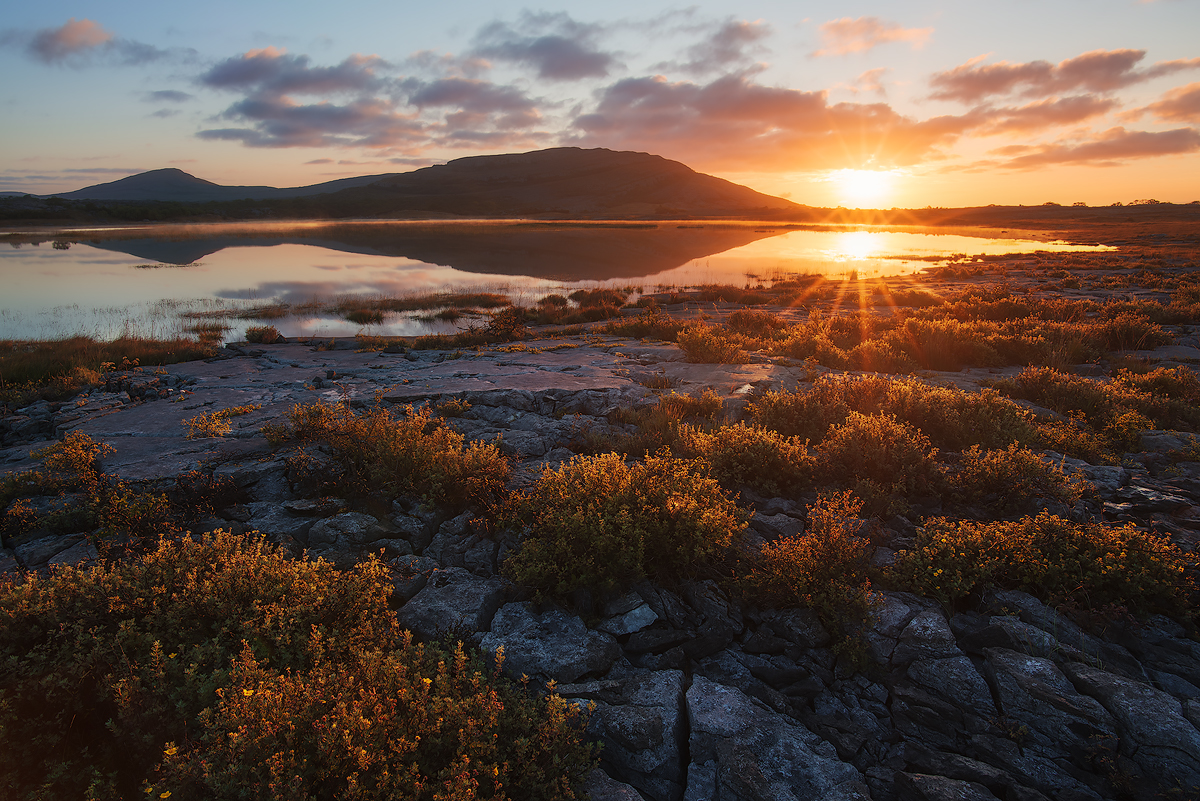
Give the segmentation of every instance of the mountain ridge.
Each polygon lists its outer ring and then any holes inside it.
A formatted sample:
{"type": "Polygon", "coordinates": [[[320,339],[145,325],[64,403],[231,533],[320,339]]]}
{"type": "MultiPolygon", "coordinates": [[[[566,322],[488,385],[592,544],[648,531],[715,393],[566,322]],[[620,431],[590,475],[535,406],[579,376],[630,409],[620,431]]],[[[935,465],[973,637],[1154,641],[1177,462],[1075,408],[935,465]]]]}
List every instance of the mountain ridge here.
{"type": "Polygon", "coordinates": [[[680,162],[642,152],[564,147],[524,153],[466,157],[409,172],[360,176],[300,187],[222,186],[173,167],[155,170],[53,196],[68,200],[197,203],[251,201],[305,203],[335,212],[345,211],[368,216],[416,214],[463,216],[727,216],[799,210],[802,206],[693,169],[680,162]]]}

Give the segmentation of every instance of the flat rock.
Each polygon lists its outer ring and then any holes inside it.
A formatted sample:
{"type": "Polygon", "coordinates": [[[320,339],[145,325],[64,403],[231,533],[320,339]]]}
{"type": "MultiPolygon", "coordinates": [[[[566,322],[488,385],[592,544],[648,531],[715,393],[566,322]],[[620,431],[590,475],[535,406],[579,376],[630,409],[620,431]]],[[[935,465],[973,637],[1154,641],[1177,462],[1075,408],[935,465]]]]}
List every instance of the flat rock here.
{"type": "Polygon", "coordinates": [[[509,603],[499,609],[491,622],[490,631],[482,638],[481,649],[492,654],[500,647],[504,647],[504,668],[511,676],[540,675],[560,683],[571,683],[586,675],[599,675],[605,673],[621,655],[621,648],[612,636],[588,629],[579,617],[557,610],[535,613],[524,603],[509,603]]]}
{"type": "Polygon", "coordinates": [[[433,571],[429,576],[426,585],[396,613],[400,626],[411,630],[420,638],[428,640],[435,639],[447,633],[475,633],[487,631],[503,598],[503,585],[499,580],[480,578],[461,568],[447,568],[433,571]]]}

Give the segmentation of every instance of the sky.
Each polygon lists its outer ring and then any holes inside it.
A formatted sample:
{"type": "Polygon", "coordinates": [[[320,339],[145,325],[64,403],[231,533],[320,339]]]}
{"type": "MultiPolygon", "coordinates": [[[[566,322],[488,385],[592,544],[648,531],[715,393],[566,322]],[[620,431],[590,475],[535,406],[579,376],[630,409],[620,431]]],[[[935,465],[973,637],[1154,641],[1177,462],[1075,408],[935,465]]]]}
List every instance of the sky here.
{"type": "Polygon", "coordinates": [[[9,3],[0,24],[0,191],[63,192],[153,169],[175,167],[220,184],[297,186],[357,175],[406,171],[466,156],[573,146],[645,151],[804,205],[867,208],[1071,203],[1192,202],[1200,193],[1200,0],[988,0],[817,3],[798,0],[705,0],[684,5],[616,0],[539,5],[471,0],[312,3],[301,0],[213,0],[184,4],[122,0],[68,2],[9,3]]]}

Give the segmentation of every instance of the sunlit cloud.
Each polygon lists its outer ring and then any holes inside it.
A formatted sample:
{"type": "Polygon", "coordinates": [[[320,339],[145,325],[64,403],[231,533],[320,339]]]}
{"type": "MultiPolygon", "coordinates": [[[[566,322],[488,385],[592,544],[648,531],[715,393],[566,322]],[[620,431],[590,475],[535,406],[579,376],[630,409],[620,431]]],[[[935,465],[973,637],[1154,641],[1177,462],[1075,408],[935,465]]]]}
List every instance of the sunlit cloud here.
{"type": "Polygon", "coordinates": [[[1063,142],[1041,145],[1015,145],[993,151],[998,155],[1010,158],[998,165],[1010,169],[1028,169],[1055,164],[1090,164],[1096,166],[1113,166],[1131,159],[1200,152],[1200,131],[1190,128],[1182,128],[1161,132],[1129,131],[1121,127],[1115,127],[1101,133],[1091,140],[1080,142],[1063,142]]]}
{"type": "Polygon", "coordinates": [[[1161,99],[1129,113],[1129,118],[1136,118],[1148,113],[1162,120],[1176,122],[1200,122],[1200,82],[1195,82],[1171,90],[1164,94],[1161,99]]]}
{"type": "Polygon", "coordinates": [[[978,135],[1012,134],[1030,134],[1043,132],[1061,126],[1074,125],[1108,113],[1119,105],[1116,100],[1090,95],[1077,96],[1036,101],[1020,107],[980,108],[966,115],[966,119],[972,120],[971,131],[978,135]]]}
{"type": "Polygon", "coordinates": [[[825,92],[810,92],[759,85],[743,75],[729,75],[705,84],[670,82],[661,77],[624,79],[604,89],[595,110],[575,117],[578,143],[626,149],[648,150],[727,169],[760,169],[785,166],[794,169],[908,165],[927,157],[938,145],[950,142],[971,123],[963,117],[940,117],[920,123],[897,113],[887,104],[828,103],[825,92]]]}
{"type": "Polygon", "coordinates": [[[381,88],[382,82],[378,74],[379,68],[389,66],[384,60],[372,55],[352,55],[333,67],[313,67],[308,56],[288,54],[285,50],[267,47],[224,60],[203,73],[198,79],[200,83],[211,88],[260,92],[274,94],[327,94],[341,92],[363,92],[381,88]]]}
{"type": "Polygon", "coordinates": [[[1200,58],[1159,62],[1147,69],[1139,70],[1135,66],[1145,58],[1145,50],[1122,49],[1109,51],[1097,50],[1054,64],[1042,60],[1015,64],[1002,61],[992,64],[982,64],[986,56],[980,56],[950,70],[933,74],[929,82],[934,90],[930,98],[976,103],[990,96],[1018,93],[1030,97],[1043,97],[1070,91],[1108,92],[1185,70],[1200,69],[1200,58]]]}
{"type": "Polygon", "coordinates": [[[868,70],[859,75],[850,85],[842,87],[855,94],[864,93],[872,93],[882,97],[886,97],[886,88],[883,82],[884,75],[891,72],[891,68],[884,67],[868,70]]]}
{"type": "Polygon", "coordinates": [[[615,61],[613,54],[600,50],[596,42],[602,30],[601,25],[576,22],[567,13],[525,12],[514,26],[499,20],[484,26],[476,36],[473,56],[535,68],[538,78],[556,81],[567,81],[606,77],[615,61]]]}
{"type": "Polygon", "coordinates": [[[19,46],[30,59],[44,64],[80,68],[98,62],[121,65],[135,65],[148,63],[172,56],[186,60],[195,56],[195,51],[179,49],[171,51],[161,49],[151,45],[118,37],[93,20],[71,18],[59,27],[38,29],[34,31],[11,29],[0,32],[0,46],[19,46]]]}
{"type": "Polygon", "coordinates": [[[910,42],[914,48],[920,48],[928,41],[933,32],[933,28],[907,29],[896,23],[886,21],[874,16],[864,16],[856,19],[847,17],[827,22],[820,26],[823,48],[813,53],[814,56],[842,55],[868,51],[880,45],[893,42],[910,42]]]}
{"type": "Polygon", "coordinates": [[[657,65],[655,69],[674,69],[697,75],[703,75],[749,64],[754,54],[762,52],[761,42],[771,34],[770,26],[760,21],[752,22],[733,19],[728,19],[718,25],[705,38],[684,50],[684,60],[677,62],[667,62],[657,65]]]}

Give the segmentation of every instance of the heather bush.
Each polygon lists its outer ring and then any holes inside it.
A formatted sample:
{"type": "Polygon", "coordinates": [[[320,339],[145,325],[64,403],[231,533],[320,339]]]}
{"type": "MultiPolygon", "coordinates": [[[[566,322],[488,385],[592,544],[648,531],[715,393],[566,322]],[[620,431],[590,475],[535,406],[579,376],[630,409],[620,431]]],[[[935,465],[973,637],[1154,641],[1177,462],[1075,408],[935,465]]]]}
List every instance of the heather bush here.
{"type": "Polygon", "coordinates": [[[595,755],[582,742],[579,709],[554,697],[543,699],[515,687],[458,646],[416,645],[398,628],[386,602],[392,586],[386,568],[374,560],[345,573],[324,562],[287,559],[267,545],[219,532],[204,541],[165,541],[139,559],[83,570],[65,567],[47,577],[0,578],[0,740],[8,765],[0,774],[0,793],[11,799],[251,798],[280,799],[332,797],[430,799],[456,797],[576,798],[595,755]]]}
{"type": "Polygon", "coordinates": [[[786,321],[777,314],[759,310],[741,309],[731,312],[726,321],[726,325],[735,332],[754,337],[761,337],[774,335],[786,329],[788,325],[786,321]]]}
{"type": "MultiPolygon", "coordinates": [[[[389,497],[417,495],[429,502],[455,502],[467,498],[488,502],[497,497],[507,479],[509,467],[495,443],[472,442],[464,445],[464,437],[450,428],[427,407],[415,410],[410,405],[398,418],[378,405],[357,415],[347,404],[314,404],[294,406],[289,412],[290,430],[285,433],[300,440],[318,440],[327,443],[335,458],[345,470],[345,491],[355,494],[382,494],[389,497]]],[[[281,439],[279,431],[272,438],[281,439]]]]}
{"type": "Polygon", "coordinates": [[[1165,539],[1131,525],[1122,527],[1074,523],[1044,512],[1018,521],[971,522],[933,519],[919,530],[913,549],[901,552],[891,573],[891,581],[898,587],[952,604],[992,586],[1023,589],[1053,604],[1067,603],[1081,609],[1099,610],[1112,606],[1123,606],[1138,615],[1157,613],[1190,618],[1192,583],[1185,573],[1191,557],[1165,539]]]}
{"type": "Polygon", "coordinates": [[[857,517],[862,512],[862,502],[846,492],[820,496],[808,511],[808,522],[803,534],[782,538],[764,546],[760,554],[748,555],[737,584],[747,596],[761,606],[775,608],[802,607],[812,608],[826,625],[850,637],[859,633],[867,622],[874,603],[871,595],[870,564],[872,550],[869,539],[863,535],[865,522],[857,517]]]}
{"type": "Polygon", "coordinates": [[[635,433],[614,436],[583,436],[575,444],[577,449],[589,453],[600,453],[614,451],[634,456],[672,448],[678,443],[680,426],[687,423],[706,429],[717,425],[724,415],[723,400],[711,389],[705,389],[698,397],[674,392],[659,397],[655,404],[634,408],[619,408],[610,415],[611,422],[636,427],[635,433]]]}
{"type": "Polygon", "coordinates": [[[803,441],[793,437],[784,437],[773,431],[739,423],[707,431],[683,424],[679,429],[675,454],[682,457],[698,459],[708,466],[711,475],[727,489],[736,490],[743,486],[768,497],[791,496],[813,486],[815,457],[803,441]]]}
{"type": "Polygon", "coordinates": [[[684,324],[676,320],[656,307],[647,307],[638,315],[609,322],[603,327],[598,329],[600,333],[642,339],[656,339],[666,341],[675,341],[684,324]]]}
{"type": "Polygon", "coordinates": [[[724,328],[700,323],[688,325],[679,330],[676,339],[679,346],[685,353],[688,362],[697,363],[739,364],[747,361],[748,357],[743,348],[745,342],[744,338],[724,328]]]}
{"type": "Polygon", "coordinates": [[[542,597],[566,600],[577,590],[616,592],[643,578],[678,579],[723,552],[746,527],[746,519],[715,479],[705,475],[702,468],[691,461],[663,456],[651,457],[640,463],[626,464],[616,453],[575,458],[556,469],[546,468],[537,482],[527,490],[513,494],[499,516],[502,527],[523,532],[519,548],[503,562],[503,573],[518,583],[532,588],[542,597]]]}
{"type": "Polygon", "coordinates": [[[901,495],[930,492],[940,486],[941,474],[936,459],[937,450],[933,449],[928,438],[914,428],[887,415],[865,415],[851,411],[843,424],[832,426],[820,447],[818,462],[818,476],[844,484],[865,480],[887,491],[901,495]]]}
{"type": "Polygon", "coordinates": [[[970,504],[978,504],[1000,511],[1013,511],[1025,509],[1036,499],[1048,499],[1069,504],[1080,498],[1086,486],[1082,479],[1067,476],[1061,468],[1045,458],[1014,442],[1008,448],[983,451],[977,444],[963,452],[961,463],[949,482],[956,500],[970,504]]]}

